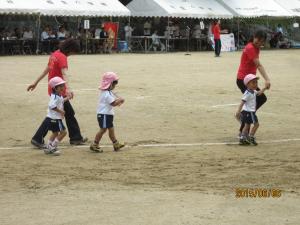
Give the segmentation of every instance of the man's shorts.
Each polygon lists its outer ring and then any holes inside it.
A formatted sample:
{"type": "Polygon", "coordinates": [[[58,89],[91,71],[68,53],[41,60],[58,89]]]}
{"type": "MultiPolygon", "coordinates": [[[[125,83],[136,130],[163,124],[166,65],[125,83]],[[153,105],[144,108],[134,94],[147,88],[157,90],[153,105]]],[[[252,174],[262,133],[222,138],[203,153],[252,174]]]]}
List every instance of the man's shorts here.
{"type": "Polygon", "coordinates": [[[57,132],[64,131],[66,129],[61,119],[55,119],[47,118],[48,124],[48,130],[52,131],[53,132],[57,132]]]}
{"type": "Polygon", "coordinates": [[[251,112],[243,111],[241,113],[241,121],[245,123],[250,124],[258,123],[258,119],[255,112],[251,112]]]}
{"type": "Polygon", "coordinates": [[[112,128],[113,126],[113,122],[114,116],[112,115],[102,114],[98,114],[97,117],[100,128],[112,128]]]}

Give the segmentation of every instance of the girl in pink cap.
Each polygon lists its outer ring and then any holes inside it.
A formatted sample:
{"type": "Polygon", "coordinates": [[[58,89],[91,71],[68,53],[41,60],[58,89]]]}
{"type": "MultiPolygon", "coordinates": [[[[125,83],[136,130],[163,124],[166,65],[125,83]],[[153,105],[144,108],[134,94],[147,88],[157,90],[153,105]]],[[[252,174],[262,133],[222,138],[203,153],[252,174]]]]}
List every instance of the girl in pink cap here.
{"type": "Polygon", "coordinates": [[[125,145],[118,142],[115,136],[113,121],[114,117],[114,111],[113,107],[122,105],[124,103],[124,99],[116,95],[112,91],[118,83],[118,77],[116,73],[112,72],[106,72],[103,76],[99,89],[101,89],[97,110],[97,118],[100,129],[96,135],[94,141],[90,146],[90,150],[97,152],[103,152],[101,148],[99,147],[99,143],[102,137],[108,129],[109,137],[113,144],[114,151],[117,151],[124,147],[125,145]]]}
{"type": "Polygon", "coordinates": [[[53,78],[49,80],[49,87],[50,87],[52,91],[50,96],[50,100],[48,106],[48,111],[47,116],[45,120],[47,124],[48,130],[52,130],[52,134],[50,137],[48,141],[47,148],[44,149],[45,154],[60,155],[60,153],[57,148],[59,142],[66,136],[67,132],[62,120],[63,120],[65,115],[64,106],[64,102],[69,100],[71,98],[69,97],[63,97],[63,94],[65,90],[65,85],[66,81],[65,81],[60,77],[53,77],[53,78]]]}
{"type": "Polygon", "coordinates": [[[259,126],[258,119],[256,115],[257,105],[257,96],[261,96],[267,88],[267,87],[262,88],[261,90],[257,90],[258,86],[257,84],[257,80],[259,79],[256,75],[252,74],[247,74],[249,75],[246,75],[243,81],[247,89],[246,90],[243,95],[242,100],[235,115],[237,119],[241,118],[241,122],[245,124],[242,130],[242,132],[240,138],[240,145],[247,145],[251,144],[253,145],[257,145],[257,143],[255,139],[255,134],[259,126]],[[250,131],[251,123],[252,124],[254,125],[250,131]],[[249,135],[249,129],[250,133],[249,135]]]}

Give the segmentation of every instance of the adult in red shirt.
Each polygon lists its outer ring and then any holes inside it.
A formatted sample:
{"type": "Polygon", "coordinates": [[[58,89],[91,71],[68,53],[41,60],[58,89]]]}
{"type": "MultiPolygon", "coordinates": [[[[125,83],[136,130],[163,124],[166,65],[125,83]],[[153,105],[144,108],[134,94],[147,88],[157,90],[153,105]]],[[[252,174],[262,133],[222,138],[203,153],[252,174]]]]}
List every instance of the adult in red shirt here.
{"type": "MultiPolygon", "coordinates": [[[[267,35],[264,31],[258,30],[254,35],[253,39],[246,45],[242,53],[240,65],[238,70],[236,83],[237,85],[243,94],[247,89],[247,87],[245,86],[243,81],[246,75],[251,74],[257,75],[256,74],[257,70],[259,71],[265,81],[265,86],[268,90],[271,86],[270,80],[264,68],[259,59],[260,49],[264,44],[266,40],[267,36],[267,35]]],[[[262,94],[256,97],[256,110],[258,110],[267,100],[266,94],[262,94]]],[[[245,124],[241,124],[240,132],[243,128],[245,124]]]]}
{"type": "Polygon", "coordinates": [[[218,21],[215,21],[213,26],[212,28],[212,32],[214,36],[215,48],[215,56],[218,57],[220,56],[221,48],[221,41],[220,37],[221,31],[220,24],[220,20],[216,20],[218,21]]]}
{"type": "MultiPolygon", "coordinates": [[[[28,86],[27,91],[33,91],[41,80],[48,74],[48,81],[52,78],[56,76],[60,77],[66,81],[66,88],[63,95],[73,98],[73,93],[69,85],[67,72],[68,70],[68,64],[67,57],[78,52],[79,52],[80,47],[77,41],[72,39],[67,39],[61,43],[57,51],[53,52],[49,58],[48,64],[42,74],[38,77],[34,83],[28,86]]],[[[75,117],[75,113],[73,108],[69,101],[64,102],[65,117],[67,126],[69,132],[70,144],[82,144],[88,140],[82,137],[78,123],[75,117]]],[[[31,141],[32,144],[40,148],[44,146],[44,138],[48,131],[48,124],[45,119],[36,132],[31,141]]],[[[48,94],[50,95],[52,91],[48,85],[48,94]]]]}

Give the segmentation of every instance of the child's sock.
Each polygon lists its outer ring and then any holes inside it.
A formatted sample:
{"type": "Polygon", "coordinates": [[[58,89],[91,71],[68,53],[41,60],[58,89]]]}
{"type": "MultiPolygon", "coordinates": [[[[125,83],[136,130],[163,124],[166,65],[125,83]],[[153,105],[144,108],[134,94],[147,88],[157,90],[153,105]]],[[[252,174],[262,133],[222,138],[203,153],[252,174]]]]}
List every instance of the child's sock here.
{"type": "Polygon", "coordinates": [[[59,142],[59,141],[56,137],[55,139],[52,143],[52,146],[57,147],[57,146],[59,142]]]}
{"type": "Polygon", "coordinates": [[[47,145],[49,145],[47,146],[52,145],[53,142],[49,139],[47,145]]]}

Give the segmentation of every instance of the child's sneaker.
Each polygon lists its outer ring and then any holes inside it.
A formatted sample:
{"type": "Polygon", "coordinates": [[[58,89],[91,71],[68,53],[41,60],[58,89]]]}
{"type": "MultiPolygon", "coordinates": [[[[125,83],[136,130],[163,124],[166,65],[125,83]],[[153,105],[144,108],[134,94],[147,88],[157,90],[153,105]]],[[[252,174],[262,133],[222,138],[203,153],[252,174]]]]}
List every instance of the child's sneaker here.
{"type": "Polygon", "coordinates": [[[44,153],[46,154],[50,154],[55,156],[59,156],[60,155],[60,151],[56,148],[52,149],[48,148],[46,149],[44,149],[44,153]]]}
{"type": "Polygon", "coordinates": [[[100,153],[104,152],[103,151],[98,144],[94,143],[93,142],[90,146],[90,150],[94,152],[100,153]]]}
{"type": "Polygon", "coordinates": [[[251,144],[256,146],[257,145],[259,144],[256,142],[256,138],[254,137],[250,137],[250,142],[251,144]]]}
{"type": "Polygon", "coordinates": [[[114,143],[113,144],[114,151],[118,151],[126,145],[124,143],[120,143],[117,141],[114,143]]]}
{"type": "Polygon", "coordinates": [[[250,145],[251,144],[250,140],[246,137],[241,137],[239,141],[239,144],[242,145],[250,145]]]}

